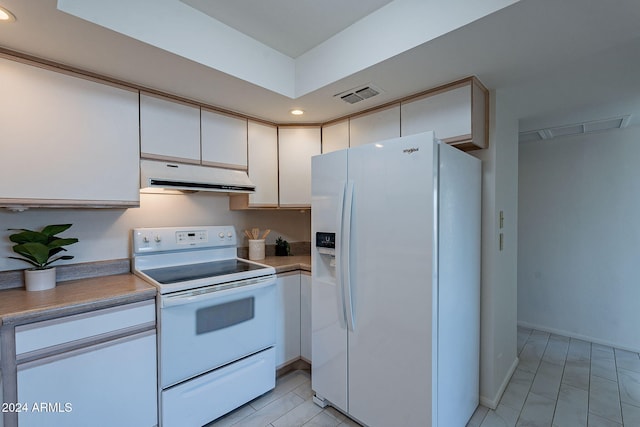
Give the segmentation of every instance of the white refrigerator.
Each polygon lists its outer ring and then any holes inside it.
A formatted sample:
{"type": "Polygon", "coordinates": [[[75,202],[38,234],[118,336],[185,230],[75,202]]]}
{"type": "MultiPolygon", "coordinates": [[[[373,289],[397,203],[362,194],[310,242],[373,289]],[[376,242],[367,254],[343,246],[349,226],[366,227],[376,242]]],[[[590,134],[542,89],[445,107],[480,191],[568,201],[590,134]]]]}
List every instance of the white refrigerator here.
{"type": "Polygon", "coordinates": [[[312,384],[315,402],[322,406],[331,405],[363,424],[372,427],[414,427],[419,426],[464,427],[478,405],[479,387],[481,162],[476,158],[437,141],[432,131],[315,156],[312,160],[312,384]]]}

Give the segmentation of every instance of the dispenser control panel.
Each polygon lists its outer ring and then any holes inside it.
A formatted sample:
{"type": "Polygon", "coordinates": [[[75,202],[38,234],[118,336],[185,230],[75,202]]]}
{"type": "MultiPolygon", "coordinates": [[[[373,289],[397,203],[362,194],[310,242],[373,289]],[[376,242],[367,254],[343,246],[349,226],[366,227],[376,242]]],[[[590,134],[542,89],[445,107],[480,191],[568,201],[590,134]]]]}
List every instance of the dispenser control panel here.
{"type": "Polygon", "coordinates": [[[316,232],[316,247],[321,248],[328,248],[335,249],[335,233],[321,232],[316,232]]]}

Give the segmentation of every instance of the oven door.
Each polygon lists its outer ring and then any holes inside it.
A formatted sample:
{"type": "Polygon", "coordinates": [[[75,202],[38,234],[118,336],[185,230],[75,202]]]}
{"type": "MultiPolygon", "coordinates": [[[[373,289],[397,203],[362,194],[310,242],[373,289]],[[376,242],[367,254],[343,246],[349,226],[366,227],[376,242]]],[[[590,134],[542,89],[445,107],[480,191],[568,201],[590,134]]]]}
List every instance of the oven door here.
{"type": "Polygon", "coordinates": [[[163,389],[275,345],[275,311],[276,303],[275,276],[258,277],[222,285],[227,288],[219,291],[220,287],[203,288],[161,296],[159,315],[160,357],[160,381],[163,389]]]}

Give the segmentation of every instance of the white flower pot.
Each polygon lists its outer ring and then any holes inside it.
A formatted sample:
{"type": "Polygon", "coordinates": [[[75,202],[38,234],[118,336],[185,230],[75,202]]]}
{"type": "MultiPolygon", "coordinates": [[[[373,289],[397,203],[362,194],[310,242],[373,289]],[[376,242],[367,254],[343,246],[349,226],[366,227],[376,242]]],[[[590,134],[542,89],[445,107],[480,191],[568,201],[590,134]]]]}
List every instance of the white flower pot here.
{"type": "Polygon", "coordinates": [[[27,291],[38,291],[52,289],[56,286],[56,267],[50,267],[50,268],[39,270],[31,269],[33,270],[24,270],[25,286],[27,291]]]}

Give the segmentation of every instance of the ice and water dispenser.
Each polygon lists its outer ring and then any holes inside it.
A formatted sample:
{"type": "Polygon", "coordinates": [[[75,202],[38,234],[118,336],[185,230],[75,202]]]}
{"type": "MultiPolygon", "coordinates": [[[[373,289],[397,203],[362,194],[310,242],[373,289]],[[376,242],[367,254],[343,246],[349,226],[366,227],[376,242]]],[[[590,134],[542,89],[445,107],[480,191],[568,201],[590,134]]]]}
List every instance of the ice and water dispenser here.
{"type": "Polygon", "coordinates": [[[317,253],[316,258],[317,262],[313,267],[319,269],[317,276],[329,278],[335,280],[335,268],[336,264],[335,255],[335,240],[336,234],[332,232],[316,232],[316,249],[317,253]]]}

